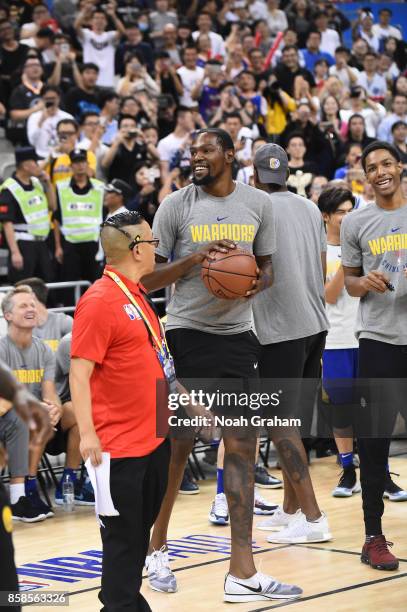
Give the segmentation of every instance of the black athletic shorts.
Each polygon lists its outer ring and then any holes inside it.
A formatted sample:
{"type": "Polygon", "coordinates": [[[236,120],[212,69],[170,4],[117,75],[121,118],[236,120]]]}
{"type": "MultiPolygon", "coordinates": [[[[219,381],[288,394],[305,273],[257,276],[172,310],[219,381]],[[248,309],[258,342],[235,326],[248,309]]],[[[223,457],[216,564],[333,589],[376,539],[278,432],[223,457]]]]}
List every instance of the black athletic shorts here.
{"type": "Polygon", "coordinates": [[[45,453],[54,456],[61,454],[66,452],[67,444],[68,431],[63,431],[61,426],[61,422],[60,420],[56,426],[56,430],[52,438],[48,442],[45,448],[45,453]]]}
{"type": "MultiPolygon", "coordinates": [[[[216,393],[216,399],[213,404],[213,412],[218,416],[230,419],[244,417],[249,421],[252,414],[250,406],[250,395],[259,391],[259,361],[260,343],[252,330],[236,334],[213,334],[191,329],[179,328],[167,331],[166,335],[170,350],[173,356],[177,377],[188,390],[201,390],[207,393],[216,393]]],[[[233,436],[237,433],[233,428],[233,436]]]]}
{"type": "Polygon", "coordinates": [[[327,332],[323,331],[317,334],[306,337],[262,346],[259,366],[262,392],[270,393],[279,393],[279,406],[271,406],[263,411],[265,417],[292,418],[298,418],[302,421],[301,433],[302,437],[310,437],[313,410],[321,374],[321,360],[327,332]]]}

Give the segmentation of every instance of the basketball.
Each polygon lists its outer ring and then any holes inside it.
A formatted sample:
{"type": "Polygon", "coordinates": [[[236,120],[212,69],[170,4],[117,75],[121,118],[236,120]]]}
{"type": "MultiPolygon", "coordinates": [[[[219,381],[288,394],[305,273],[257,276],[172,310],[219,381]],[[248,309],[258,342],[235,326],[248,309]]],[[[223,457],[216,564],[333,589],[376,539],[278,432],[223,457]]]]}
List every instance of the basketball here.
{"type": "Polygon", "coordinates": [[[216,297],[222,299],[236,299],[245,296],[246,292],[253,288],[252,281],[257,278],[257,265],[255,257],[250,253],[242,249],[236,249],[225,254],[217,251],[210,252],[212,261],[205,260],[202,264],[201,276],[203,281],[209,292],[216,297]]]}

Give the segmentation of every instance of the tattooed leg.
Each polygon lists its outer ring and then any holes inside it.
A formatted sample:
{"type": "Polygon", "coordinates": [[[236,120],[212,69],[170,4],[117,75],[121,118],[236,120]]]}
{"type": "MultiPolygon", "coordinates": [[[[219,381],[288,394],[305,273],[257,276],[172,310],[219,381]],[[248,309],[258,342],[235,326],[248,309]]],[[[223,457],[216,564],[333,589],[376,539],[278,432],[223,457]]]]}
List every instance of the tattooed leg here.
{"type": "Polygon", "coordinates": [[[272,433],[272,438],[278,452],[285,477],[285,483],[287,479],[291,486],[285,492],[285,508],[290,512],[299,506],[306,516],[308,520],[315,520],[322,515],[318,506],[309,472],[306,455],[303,444],[298,431],[294,428],[273,428],[272,433]]]}
{"type": "Polygon", "coordinates": [[[256,443],[256,438],[239,439],[224,437],[225,448],[224,469],[224,485],[230,514],[231,532],[231,550],[230,573],[239,578],[248,578],[256,574],[252,551],[252,533],[254,490],[254,467],[256,443]]]}

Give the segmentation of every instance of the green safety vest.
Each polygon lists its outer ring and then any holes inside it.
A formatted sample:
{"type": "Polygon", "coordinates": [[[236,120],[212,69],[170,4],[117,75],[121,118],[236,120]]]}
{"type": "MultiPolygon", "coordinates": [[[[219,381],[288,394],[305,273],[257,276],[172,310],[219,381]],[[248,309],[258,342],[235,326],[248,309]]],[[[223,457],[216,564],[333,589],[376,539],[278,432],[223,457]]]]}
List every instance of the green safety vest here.
{"type": "Polygon", "coordinates": [[[22,186],[13,178],[8,178],[1,186],[0,190],[8,189],[19,204],[21,212],[25,219],[25,223],[18,223],[13,225],[15,231],[27,232],[32,235],[46,238],[50,230],[50,224],[48,210],[48,202],[43,188],[40,182],[37,178],[33,177],[31,179],[33,189],[28,191],[24,190],[22,186]]]}
{"type": "Polygon", "coordinates": [[[81,195],[74,192],[70,185],[70,180],[58,182],[57,187],[62,218],[61,231],[67,241],[71,243],[81,243],[99,240],[99,230],[102,219],[104,193],[103,182],[96,179],[89,179],[93,187],[85,194],[81,195]]]}

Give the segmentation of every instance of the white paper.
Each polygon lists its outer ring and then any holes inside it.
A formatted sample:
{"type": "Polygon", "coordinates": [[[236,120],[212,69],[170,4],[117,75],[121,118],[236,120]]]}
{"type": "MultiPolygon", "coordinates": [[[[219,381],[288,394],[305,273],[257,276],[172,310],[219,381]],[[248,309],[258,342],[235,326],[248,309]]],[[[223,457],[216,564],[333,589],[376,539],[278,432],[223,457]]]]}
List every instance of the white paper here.
{"type": "Polygon", "coordinates": [[[105,516],[118,516],[119,512],[115,509],[110,491],[110,453],[102,452],[102,462],[99,466],[95,467],[92,465],[90,459],[88,458],[85,465],[94,490],[95,498],[95,510],[96,516],[100,515],[105,516]]]}

